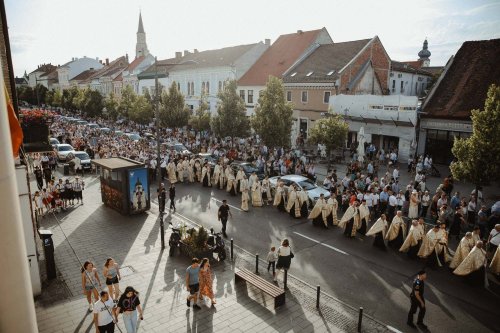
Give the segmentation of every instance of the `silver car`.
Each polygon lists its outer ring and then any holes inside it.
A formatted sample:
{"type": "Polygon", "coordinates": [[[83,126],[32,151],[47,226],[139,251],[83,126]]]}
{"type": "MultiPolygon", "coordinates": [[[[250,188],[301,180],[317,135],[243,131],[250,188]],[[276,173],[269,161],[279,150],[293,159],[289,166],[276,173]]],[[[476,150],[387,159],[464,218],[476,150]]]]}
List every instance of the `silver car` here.
{"type": "Polygon", "coordinates": [[[280,177],[276,176],[269,179],[273,196],[276,188],[278,179],[284,182],[285,191],[288,193],[289,187],[295,184],[297,186],[297,190],[301,190],[306,191],[309,198],[309,205],[313,206],[319,198],[322,193],[327,200],[330,196],[330,192],[322,187],[316,185],[313,181],[306,177],[299,175],[286,175],[280,177]]]}
{"type": "Polygon", "coordinates": [[[76,151],[75,150],[71,145],[67,144],[57,144],[55,148],[56,153],[59,161],[65,161],[68,154],[70,153],[74,153],[76,151]]]}

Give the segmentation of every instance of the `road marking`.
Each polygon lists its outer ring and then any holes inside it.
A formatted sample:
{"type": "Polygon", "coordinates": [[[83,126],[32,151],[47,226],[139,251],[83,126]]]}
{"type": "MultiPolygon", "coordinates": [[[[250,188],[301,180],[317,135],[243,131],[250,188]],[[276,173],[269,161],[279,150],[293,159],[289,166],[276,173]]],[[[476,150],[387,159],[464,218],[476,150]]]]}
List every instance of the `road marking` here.
{"type": "Polygon", "coordinates": [[[297,232],[293,232],[296,234],[307,239],[316,243],[322,245],[331,249],[335,251],[345,255],[349,255],[348,253],[332,246],[323,243],[307,236],[297,232]]]}
{"type": "Polygon", "coordinates": [[[397,329],[391,326],[387,325],[386,327],[391,331],[397,333],[402,333],[404,332],[400,331],[397,329]]]}
{"type": "MultiPolygon", "coordinates": [[[[243,212],[243,210],[239,208],[232,205],[228,204],[228,206],[233,208],[239,211],[243,212]]],[[[215,200],[214,201],[222,203],[222,201],[221,200],[214,198],[216,197],[211,197],[211,200],[215,200]]]]}

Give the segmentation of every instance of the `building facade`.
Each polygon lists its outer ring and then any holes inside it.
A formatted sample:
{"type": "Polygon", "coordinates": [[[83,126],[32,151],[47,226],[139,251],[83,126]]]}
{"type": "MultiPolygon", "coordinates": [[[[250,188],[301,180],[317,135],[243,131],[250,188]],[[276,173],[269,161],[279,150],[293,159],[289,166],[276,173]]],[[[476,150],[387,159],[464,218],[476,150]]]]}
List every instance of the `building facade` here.
{"type": "Polygon", "coordinates": [[[497,65],[500,58],[500,39],[479,41],[468,41],[463,44],[456,54],[449,60],[436,83],[431,90],[422,107],[422,114],[419,131],[418,153],[431,155],[434,163],[448,164],[454,159],[451,150],[455,138],[468,138],[472,133],[471,109],[483,110],[487,92],[491,84],[500,85],[500,66],[497,65]]]}
{"type": "Polygon", "coordinates": [[[329,111],[329,103],[331,96],[339,94],[348,94],[361,95],[366,94],[381,95],[387,91],[387,82],[390,65],[390,60],[379,38],[375,35],[375,38],[321,45],[315,45],[309,54],[287,70],[283,76],[286,97],[287,101],[293,104],[294,125],[292,129],[292,144],[300,133],[306,139],[314,123],[329,111]]]}
{"type": "Polygon", "coordinates": [[[393,150],[397,150],[400,161],[404,161],[414,154],[416,146],[415,131],[417,123],[417,114],[418,98],[414,96],[407,96],[399,95],[395,96],[357,95],[347,95],[341,94],[330,97],[330,104],[333,113],[342,115],[349,125],[349,131],[347,143],[348,148],[353,142],[356,146],[359,129],[364,128],[366,142],[372,143],[379,149],[383,149],[386,153],[393,150]]]}
{"type": "Polygon", "coordinates": [[[71,87],[70,80],[83,72],[91,69],[96,70],[100,69],[104,66],[99,60],[99,58],[89,58],[84,56],[83,58],[74,58],[69,62],[57,68],[58,83],[60,89],[66,89],[71,87]]]}

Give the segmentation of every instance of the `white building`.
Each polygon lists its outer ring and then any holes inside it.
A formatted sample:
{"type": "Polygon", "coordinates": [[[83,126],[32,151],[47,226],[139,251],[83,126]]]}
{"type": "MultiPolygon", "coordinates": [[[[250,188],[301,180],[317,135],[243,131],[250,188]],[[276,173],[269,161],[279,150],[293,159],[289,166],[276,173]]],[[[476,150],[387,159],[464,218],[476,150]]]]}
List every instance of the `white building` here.
{"type": "Polygon", "coordinates": [[[46,86],[48,89],[48,82],[45,81],[47,80],[43,80],[42,81],[41,76],[45,75],[55,70],[57,67],[49,63],[50,64],[43,64],[37,67],[37,69],[28,74],[28,85],[33,88],[34,87],[38,84],[42,84],[46,86]]]}
{"type": "Polygon", "coordinates": [[[348,146],[354,142],[357,142],[357,134],[362,126],[364,128],[366,142],[374,144],[378,149],[383,148],[386,153],[393,149],[397,149],[400,161],[406,161],[409,156],[413,154],[416,147],[415,136],[415,127],[417,123],[417,114],[418,98],[415,96],[405,96],[401,95],[389,96],[363,95],[336,95],[330,97],[330,105],[333,113],[342,115],[349,125],[348,146]]]}
{"type": "Polygon", "coordinates": [[[99,58],[95,58],[95,59],[84,56],[83,58],[74,58],[69,62],[57,68],[58,79],[59,89],[65,89],[70,88],[70,80],[77,76],[83,72],[92,69],[97,70],[102,68],[103,64],[99,60],[99,58]]]}
{"type": "MultiPolygon", "coordinates": [[[[217,94],[224,86],[226,80],[238,80],[257,60],[265,51],[269,47],[269,43],[258,42],[254,44],[242,45],[213,50],[201,51],[196,50],[192,51],[176,52],[176,58],[158,61],[159,82],[165,90],[175,81],[185,98],[186,104],[194,111],[199,105],[201,96],[204,95],[211,111],[215,113],[217,105],[217,94]]],[[[154,64],[138,75],[139,79],[139,93],[143,95],[147,89],[154,94],[155,84],[155,68],[154,64]]]]}

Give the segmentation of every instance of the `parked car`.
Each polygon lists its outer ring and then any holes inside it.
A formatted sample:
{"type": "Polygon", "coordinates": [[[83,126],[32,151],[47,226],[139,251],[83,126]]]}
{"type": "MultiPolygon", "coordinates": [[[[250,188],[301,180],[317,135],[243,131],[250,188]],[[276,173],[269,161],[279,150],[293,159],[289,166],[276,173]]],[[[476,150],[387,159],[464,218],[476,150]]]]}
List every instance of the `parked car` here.
{"type": "Polygon", "coordinates": [[[120,130],[115,130],[114,133],[116,136],[120,136],[124,135],[124,132],[120,130]]]}
{"type": "Polygon", "coordinates": [[[88,121],[82,120],[78,120],[76,121],[77,125],[85,125],[89,124],[88,121]]]}
{"type": "Polygon", "coordinates": [[[218,157],[209,153],[199,153],[195,155],[195,159],[196,158],[200,159],[201,163],[204,163],[206,160],[212,168],[217,164],[218,160],[218,157]]]}
{"type": "Polygon", "coordinates": [[[187,149],[183,144],[179,143],[164,143],[164,144],[168,150],[173,150],[178,154],[188,156],[192,155],[192,152],[187,149]]]}
{"type": "Polygon", "coordinates": [[[230,164],[230,166],[234,172],[235,174],[239,171],[240,167],[242,167],[245,174],[246,174],[247,178],[255,171],[258,177],[260,181],[261,180],[265,178],[265,173],[257,168],[253,163],[247,162],[236,161],[230,164]]]}
{"type": "Polygon", "coordinates": [[[134,141],[138,141],[142,138],[141,137],[139,134],[133,133],[124,133],[130,140],[134,141]]]}
{"type": "Polygon", "coordinates": [[[87,124],[87,128],[88,127],[92,129],[100,128],[100,127],[99,125],[94,123],[89,123],[91,124],[87,124]]]}
{"type": "Polygon", "coordinates": [[[82,151],[77,151],[72,153],[74,156],[80,159],[81,165],[85,172],[87,169],[89,172],[92,168],[91,163],[91,159],[89,155],[86,152],[82,151]]]}
{"type": "Polygon", "coordinates": [[[112,130],[106,127],[101,127],[103,128],[99,128],[100,131],[105,133],[106,134],[110,133],[112,130]]]}
{"type": "Polygon", "coordinates": [[[283,180],[286,193],[288,193],[289,187],[295,184],[298,190],[303,190],[307,192],[309,199],[309,205],[313,206],[319,198],[322,193],[327,200],[330,196],[330,192],[322,187],[315,184],[315,182],[306,177],[299,175],[286,175],[280,177],[278,176],[269,178],[272,194],[274,197],[275,189],[277,185],[278,177],[282,182],[283,180]]]}
{"type": "Polygon", "coordinates": [[[74,153],[76,151],[75,150],[71,145],[67,144],[57,144],[55,148],[56,153],[59,161],[65,161],[68,154],[70,153],[74,153]]]}
{"type": "Polygon", "coordinates": [[[50,137],[49,142],[52,147],[52,148],[56,148],[57,145],[60,144],[59,140],[55,138],[51,138],[50,137]]]}

